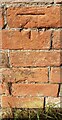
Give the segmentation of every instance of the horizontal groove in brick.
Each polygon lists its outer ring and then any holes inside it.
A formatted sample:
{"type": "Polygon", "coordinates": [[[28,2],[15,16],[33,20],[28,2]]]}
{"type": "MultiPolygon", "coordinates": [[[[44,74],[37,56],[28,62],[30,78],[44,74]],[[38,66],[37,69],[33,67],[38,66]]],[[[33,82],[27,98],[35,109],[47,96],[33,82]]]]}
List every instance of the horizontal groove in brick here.
{"type": "Polygon", "coordinates": [[[57,96],[58,92],[58,86],[59,88],[58,84],[12,84],[12,95],[15,96],[57,96]]]}
{"type": "Polygon", "coordinates": [[[32,97],[28,98],[30,97],[24,98],[20,98],[9,96],[2,96],[2,108],[10,108],[10,106],[13,108],[43,108],[44,98],[42,97],[43,98],[36,97],[32,97]],[[14,101],[14,102],[13,103],[13,101],[14,101]]]}
{"type": "MultiPolygon", "coordinates": [[[[8,83],[6,82],[18,83],[25,82],[23,83],[30,82],[37,82],[35,83],[40,82],[42,83],[43,82],[48,82],[48,68],[11,68],[13,69],[8,68],[6,69],[2,69],[2,82],[8,83]]],[[[0,69],[0,71],[1,71],[1,70],[0,69]]]]}
{"type": "Polygon", "coordinates": [[[50,78],[50,82],[55,83],[62,83],[62,68],[58,67],[54,67],[56,68],[52,67],[51,70],[50,78]]]}
{"type": "Polygon", "coordinates": [[[18,28],[22,27],[23,28],[34,28],[38,27],[36,28],[43,27],[58,27],[56,28],[61,27],[62,27],[62,21],[60,24],[60,11],[61,7],[59,6],[51,6],[53,7],[50,6],[48,7],[37,7],[39,8],[35,7],[31,8],[32,7],[28,7],[24,8],[26,7],[22,8],[24,7],[19,8],[15,7],[14,9],[10,7],[10,8],[7,9],[7,22],[10,28],[16,28],[14,27],[18,28]],[[35,14],[39,14],[39,13],[42,15],[32,15],[35,14]],[[24,15],[22,15],[23,12],[24,15]]]}
{"type": "Polygon", "coordinates": [[[10,62],[11,66],[15,67],[26,66],[60,66],[60,65],[62,62],[61,60],[60,62],[60,51],[47,51],[49,52],[45,51],[47,52],[41,51],[37,51],[39,52],[33,51],[14,51],[10,52],[10,62]]]}
{"type": "Polygon", "coordinates": [[[20,30],[22,31],[16,30],[17,31],[11,30],[5,30],[1,31],[0,30],[0,35],[1,33],[2,32],[2,47],[1,45],[2,49],[20,49],[18,50],[23,49],[27,49],[25,50],[30,49],[50,49],[50,40],[52,31],[51,30],[43,31],[28,30],[20,30]]]}

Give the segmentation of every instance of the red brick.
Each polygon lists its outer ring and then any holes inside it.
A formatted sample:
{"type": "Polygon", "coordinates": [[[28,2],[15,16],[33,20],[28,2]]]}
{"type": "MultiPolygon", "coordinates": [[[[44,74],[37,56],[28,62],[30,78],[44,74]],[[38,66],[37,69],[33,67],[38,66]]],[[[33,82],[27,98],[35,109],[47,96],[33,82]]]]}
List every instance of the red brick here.
{"type": "Polygon", "coordinates": [[[59,31],[54,31],[53,36],[53,47],[54,49],[58,49],[62,48],[62,31],[58,30],[59,31]]]}
{"type": "Polygon", "coordinates": [[[10,69],[3,69],[2,72],[2,82],[8,83],[6,82],[12,82],[14,83],[17,82],[15,83],[20,82],[18,83],[22,82],[26,83],[27,82],[48,82],[48,68],[14,68],[10,69]]]}
{"type": "Polygon", "coordinates": [[[8,96],[2,96],[2,108],[10,108],[11,105],[11,108],[42,108],[43,106],[44,100],[43,96],[42,98],[37,97],[39,98],[35,97],[34,99],[34,97],[28,98],[30,97],[26,98],[20,98],[8,96]],[[13,103],[13,101],[14,101],[14,102],[13,103]]]}
{"type": "Polygon", "coordinates": [[[12,95],[15,96],[57,96],[58,90],[58,85],[56,84],[12,84],[12,95]]]}
{"type": "Polygon", "coordinates": [[[4,24],[4,19],[2,14],[3,12],[3,11],[0,7],[0,28],[2,28],[4,24]]]}
{"type": "Polygon", "coordinates": [[[7,9],[7,21],[10,28],[21,28],[19,27],[26,28],[35,28],[38,27],[36,28],[43,27],[61,27],[62,25],[62,21],[60,24],[60,7],[56,6],[51,6],[53,7],[50,6],[48,7],[17,7],[19,8],[15,7],[16,8],[11,7],[7,9]]]}
{"type": "Polygon", "coordinates": [[[54,67],[56,68],[51,68],[51,71],[50,82],[57,83],[61,83],[62,81],[62,68],[60,68],[54,67]]]}
{"type": "Polygon", "coordinates": [[[8,60],[8,56],[7,52],[1,51],[0,54],[0,68],[4,68],[9,66],[8,60]]]}
{"type": "Polygon", "coordinates": [[[51,31],[47,30],[48,31],[38,31],[40,32],[33,30],[29,31],[31,30],[22,30],[21,32],[17,30],[15,31],[7,30],[3,30],[2,33],[2,48],[5,49],[50,49],[50,45],[51,31]]]}
{"type": "Polygon", "coordinates": [[[49,52],[45,51],[46,52],[42,51],[14,51],[10,52],[10,61],[11,65],[15,67],[26,66],[59,66],[62,62],[61,60],[60,62],[60,51],[47,51],[49,52]]]}

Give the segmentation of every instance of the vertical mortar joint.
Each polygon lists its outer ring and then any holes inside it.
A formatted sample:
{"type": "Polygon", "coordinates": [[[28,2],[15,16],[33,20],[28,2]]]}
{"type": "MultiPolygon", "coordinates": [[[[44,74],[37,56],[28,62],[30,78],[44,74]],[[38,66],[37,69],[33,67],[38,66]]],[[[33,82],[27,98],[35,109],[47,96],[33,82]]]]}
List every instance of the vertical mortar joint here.
{"type": "Polygon", "coordinates": [[[52,41],[53,38],[53,31],[51,32],[50,43],[50,51],[52,48],[53,39],[52,41]]]}
{"type": "Polygon", "coordinates": [[[46,97],[44,97],[44,101],[43,108],[44,113],[45,113],[45,109],[46,103],[46,97]]]}
{"type": "Polygon", "coordinates": [[[59,96],[61,84],[59,84],[57,96],[58,98],[59,96]]]}
{"type": "Polygon", "coordinates": [[[12,83],[10,82],[7,83],[9,93],[11,96],[12,92],[12,83]]]}
{"type": "Polygon", "coordinates": [[[51,67],[49,65],[48,70],[48,84],[50,81],[50,75],[51,67]]]}

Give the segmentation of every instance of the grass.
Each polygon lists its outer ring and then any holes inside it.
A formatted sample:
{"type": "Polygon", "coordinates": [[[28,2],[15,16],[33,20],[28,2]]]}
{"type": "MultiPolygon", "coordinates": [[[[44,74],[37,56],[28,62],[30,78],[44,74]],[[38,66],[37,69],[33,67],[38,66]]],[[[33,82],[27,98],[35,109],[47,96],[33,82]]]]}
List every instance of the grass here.
{"type": "Polygon", "coordinates": [[[12,114],[12,119],[11,117],[11,113],[10,112],[6,112],[6,115],[5,118],[3,114],[3,119],[1,120],[13,120],[11,119],[16,120],[62,120],[62,109],[59,109],[55,108],[55,110],[52,106],[48,106],[50,107],[46,108],[46,110],[40,109],[13,109],[12,114]]]}

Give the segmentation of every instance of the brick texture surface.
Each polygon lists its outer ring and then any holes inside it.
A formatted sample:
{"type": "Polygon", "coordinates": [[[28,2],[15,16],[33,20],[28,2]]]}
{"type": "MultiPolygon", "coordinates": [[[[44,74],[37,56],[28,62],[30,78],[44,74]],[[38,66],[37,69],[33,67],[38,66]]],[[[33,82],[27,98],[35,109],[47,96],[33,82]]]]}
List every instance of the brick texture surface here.
{"type": "Polygon", "coordinates": [[[40,52],[36,51],[38,52],[32,51],[26,51],[28,52],[24,51],[16,51],[18,52],[14,51],[12,52],[10,52],[10,62],[12,66],[16,67],[19,66],[17,67],[24,66],[60,66],[61,62],[60,64],[60,53],[59,51],[55,52],[57,51],[51,51],[47,52],[39,51],[40,52]]]}
{"type": "Polygon", "coordinates": [[[52,31],[51,33],[51,31],[47,31],[43,32],[44,31],[39,31],[31,30],[33,31],[27,30],[22,30],[21,32],[16,30],[17,31],[13,31],[9,30],[10,31],[6,30],[3,30],[2,35],[2,48],[5,49],[50,49],[50,40],[52,31]],[[45,40],[46,38],[46,42],[45,40]]]}
{"type": "Polygon", "coordinates": [[[53,104],[61,101],[62,97],[62,0],[16,0],[0,0],[0,98],[2,98],[2,104],[0,100],[1,109],[10,108],[41,108],[45,107],[49,104],[53,104]]]}
{"type": "Polygon", "coordinates": [[[15,9],[11,8],[8,8],[7,11],[7,20],[9,27],[16,28],[22,28],[20,27],[25,28],[34,28],[38,27],[36,28],[42,27],[40,28],[45,27],[61,27],[62,25],[62,21],[60,25],[60,7],[56,6],[54,7],[34,7],[34,9],[29,7],[25,8],[25,6],[23,10],[23,8],[13,8],[15,9]]]}
{"type": "Polygon", "coordinates": [[[21,95],[22,96],[23,95],[23,96],[57,96],[58,93],[58,85],[57,84],[55,85],[55,84],[43,84],[41,85],[41,84],[38,84],[38,85],[37,84],[28,84],[28,85],[27,84],[14,84],[12,85],[12,94],[13,96],[20,96],[21,95]],[[56,90],[54,91],[54,90],[56,90]],[[35,91],[33,92],[33,91],[35,91]],[[53,88],[53,89],[52,88],[53,88]],[[52,90],[51,90],[52,89],[52,90]]]}
{"type": "Polygon", "coordinates": [[[2,99],[2,107],[4,108],[8,107],[6,108],[10,108],[10,104],[13,108],[43,108],[44,100],[43,96],[42,98],[37,97],[39,98],[35,97],[29,98],[18,98],[9,96],[7,97],[8,96],[3,96],[2,99]],[[14,101],[14,102],[13,103],[13,101],[14,101]]]}
{"type": "Polygon", "coordinates": [[[2,82],[7,82],[5,83],[10,82],[15,83],[20,82],[18,83],[26,82],[24,83],[29,82],[48,82],[48,68],[14,68],[12,69],[6,68],[2,70],[2,82]]]}
{"type": "Polygon", "coordinates": [[[62,81],[62,68],[51,68],[51,76],[50,81],[52,82],[61,83],[62,81]]]}
{"type": "Polygon", "coordinates": [[[53,34],[53,47],[54,49],[58,49],[62,48],[62,30],[57,30],[59,31],[55,31],[53,34]]]}

